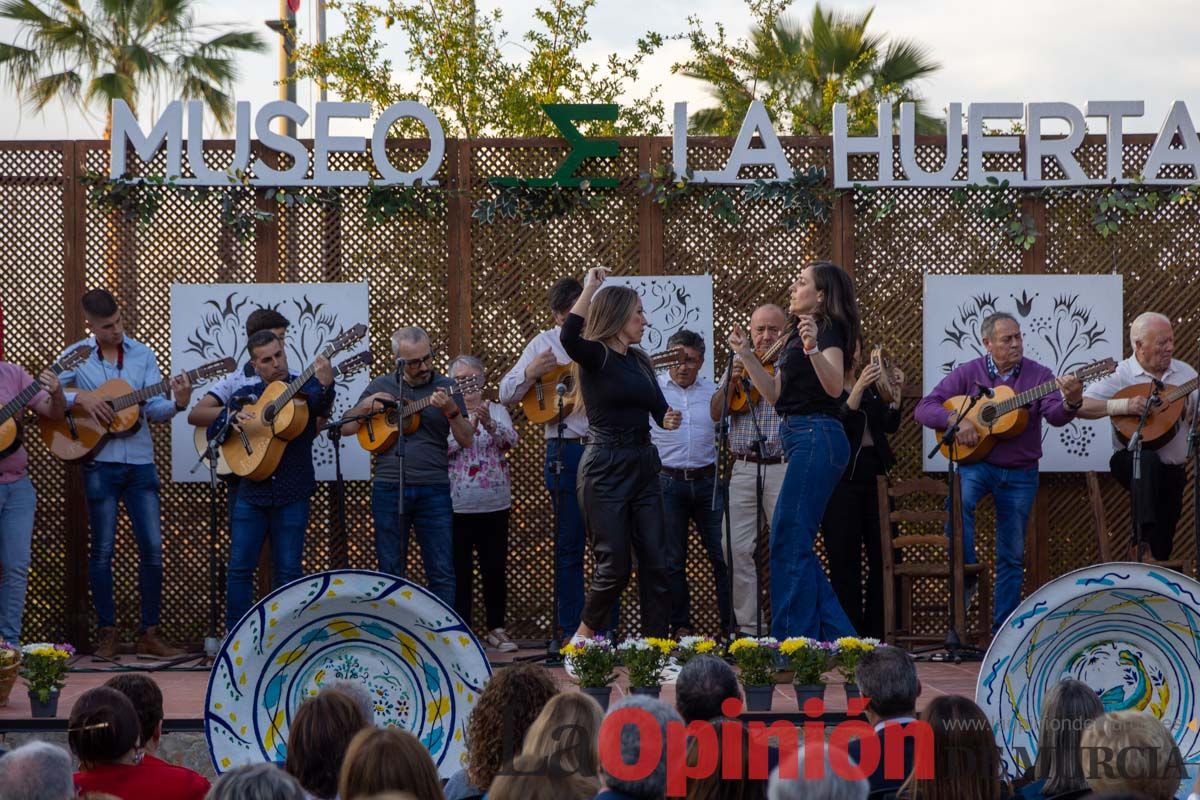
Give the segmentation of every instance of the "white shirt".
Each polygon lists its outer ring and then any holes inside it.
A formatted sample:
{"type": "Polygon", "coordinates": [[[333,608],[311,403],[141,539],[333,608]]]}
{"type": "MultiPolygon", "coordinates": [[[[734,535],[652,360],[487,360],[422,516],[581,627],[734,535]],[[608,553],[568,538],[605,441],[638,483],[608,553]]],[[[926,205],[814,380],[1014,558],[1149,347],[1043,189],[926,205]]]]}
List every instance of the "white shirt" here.
{"type": "Polygon", "coordinates": [[[259,382],[259,377],[250,364],[248,363],[225,375],[208,387],[206,393],[217,399],[222,407],[228,406],[231,399],[236,392],[245,386],[254,384],[259,382]]]}
{"type": "Polygon", "coordinates": [[[658,451],[663,466],[675,469],[692,469],[712,465],[716,459],[716,445],[713,422],[710,413],[710,401],[717,387],[713,382],[700,376],[686,389],[679,386],[666,374],[658,375],[658,381],[669,407],[683,414],[679,429],[668,431],[651,422],[651,438],[658,451]]]}
{"type": "MultiPolygon", "coordinates": [[[[1147,372],[1133,355],[1119,363],[1115,372],[1085,387],[1085,397],[1104,400],[1110,399],[1121,389],[1134,384],[1149,383],[1154,376],[1147,372]]],[[[1185,408],[1184,423],[1180,425],[1174,437],[1165,445],[1156,451],[1163,464],[1180,465],[1186,462],[1188,428],[1187,423],[1195,408],[1197,393],[1193,392],[1189,397],[1185,408]]],[[[1173,359],[1161,379],[1166,385],[1179,386],[1197,377],[1197,371],[1184,362],[1173,359]]],[[[1113,442],[1114,450],[1125,448],[1116,436],[1114,427],[1113,442]]]]}
{"type": "MultiPolygon", "coordinates": [[[[528,343],[514,366],[501,380],[499,386],[499,402],[505,405],[516,405],[534,385],[534,381],[526,377],[525,372],[527,366],[540,354],[548,349],[552,351],[559,365],[570,364],[571,360],[562,345],[560,338],[560,327],[556,327],[542,332],[528,343]]],[[[576,410],[565,417],[564,438],[578,438],[586,435],[588,427],[588,420],[585,412],[576,410]]],[[[554,439],[557,435],[557,421],[551,421],[545,425],[545,439],[554,439]]]]}

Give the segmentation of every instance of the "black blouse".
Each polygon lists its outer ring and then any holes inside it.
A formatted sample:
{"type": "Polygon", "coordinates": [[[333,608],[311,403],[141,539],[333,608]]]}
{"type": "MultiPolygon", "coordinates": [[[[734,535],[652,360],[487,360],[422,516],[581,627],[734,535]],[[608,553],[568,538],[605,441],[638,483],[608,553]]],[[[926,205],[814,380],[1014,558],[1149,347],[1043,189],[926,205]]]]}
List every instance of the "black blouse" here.
{"type": "Polygon", "coordinates": [[[648,414],[661,426],[668,406],[658,382],[630,350],[622,355],[603,343],[582,338],[584,318],[570,312],[562,324],[560,339],[567,353],[580,367],[581,389],[590,425],[600,428],[649,432],[648,414]]]}
{"type": "MultiPolygon", "coordinates": [[[[799,334],[793,333],[784,348],[779,360],[781,372],[781,389],[779,399],[775,406],[779,415],[796,415],[823,414],[838,417],[841,405],[841,397],[831,397],[822,385],[809,356],[805,355],[803,342],[799,334]]],[[[817,338],[819,348],[839,347],[845,352],[849,336],[842,325],[832,321],[819,327],[817,338]]]]}
{"type": "Polygon", "coordinates": [[[864,429],[869,429],[874,447],[885,472],[894,465],[895,459],[887,438],[887,434],[894,434],[899,428],[901,420],[901,411],[884,402],[873,385],[864,391],[857,410],[851,409],[846,405],[850,392],[843,392],[840,398],[839,417],[842,421],[850,445],[851,455],[850,467],[843,476],[843,480],[852,480],[857,462],[855,455],[861,449],[864,429]]]}

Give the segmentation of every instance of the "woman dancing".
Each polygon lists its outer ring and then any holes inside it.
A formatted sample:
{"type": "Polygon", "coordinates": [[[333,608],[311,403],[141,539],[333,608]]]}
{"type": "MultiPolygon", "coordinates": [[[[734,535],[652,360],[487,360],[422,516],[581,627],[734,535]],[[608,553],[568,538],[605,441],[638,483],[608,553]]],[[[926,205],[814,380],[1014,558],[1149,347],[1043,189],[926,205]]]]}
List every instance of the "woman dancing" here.
{"type": "Polygon", "coordinates": [[[593,577],[585,598],[581,624],[571,641],[575,643],[588,638],[605,625],[631,575],[633,553],[637,558],[643,635],[664,637],[668,634],[670,603],[666,572],[663,508],[659,478],[661,463],[649,435],[649,417],[668,431],[680,427],[681,413],[668,408],[648,356],[636,346],[641,340],[646,323],[639,296],[632,288],[612,286],[597,294],[609,270],[597,266],[587,272],[583,292],[561,326],[561,344],[575,363],[576,384],[573,391],[587,411],[589,426],[586,447],[579,466],[578,498],[594,557],[593,577]]]}
{"type": "Polygon", "coordinates": [[[861,337],[859,315],[852,281],[838,265],[822,260],[807,267],[792,286],[789,311],[798,318],[795,330],[788,338],[774,375],[768,375],[739,326],[735,325],[727,340],[757,387],[761,387],[781,418],[780,436],[789,460],[771,525],[770,547],[772,635],[779,639],[798,635],[827,640],[855,634],[851,623],[841,607],[812,548],[826,505],[848,462],[851,449],[839,417],[845,370],[849,367],[853,345],[861,337]]]}

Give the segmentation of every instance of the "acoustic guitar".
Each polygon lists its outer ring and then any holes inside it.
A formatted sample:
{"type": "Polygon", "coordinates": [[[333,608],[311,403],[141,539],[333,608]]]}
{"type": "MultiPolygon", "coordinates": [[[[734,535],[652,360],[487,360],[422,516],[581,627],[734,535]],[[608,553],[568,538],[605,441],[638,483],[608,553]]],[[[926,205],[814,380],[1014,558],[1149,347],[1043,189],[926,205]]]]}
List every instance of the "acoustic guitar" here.
{"type": "MultiPolygon", "coordinates": [[[[373,354],[369,351],[364,351],[340,362],[332,368],[335,380],[339,377],[349,375],[373,364],[373,354]]],[[[209,440],[207,434],[207,426],[195,426],[193,436],[193,441],[198,457],[205,457],[208,449],[209,440]]],[[[218,449],[216,474],[221,477],[228,477],[234,473],[226,460],[222,451],[218,449]]]]}
{"type": "MultiPolygon", "coordinates": [[[[253,417],[240,425],[242,430],[233,432],[221,446],[222,452],[233,473],[252,480],[261,481],[273,474],[289,441],[300,435],[306,429],[309,419],[308,403],[295,399],[300,390],[315,374],[315,364],[310,364],[297,378],[289,383],[274,381],[266,386],[260,398],[255,403],[243,405],[241,411],[253,417]]],[[[360,323],[331,340],[323,349],[320,355],[327,359],[352,346],[367,334],[367,326],[360,323]]]]}
{"type": "MultiPolygon", "coordinates": [[[[364,449],[373,454],[386,450],[398,440],[401,430],[406,437],[416,432],[420,424],[420,412],[432,404],[433,393],[425,397],[405,404],[402,410],[395,408],[389,408],[372,415],[363,421],[356,435],[359,443],[364,449]]],[[[468,375],[455,380],[454,395],[469,394],[481,390],[481,377],[477,375],[468,375]]]]}
{"type": "MultiPolygon", "coordinates": [[[[742,381],[736,382],[729,402],[729,411],[733,414],[741,414],[747,412],[749,408],[757,405],[761,398],[761,393],[746,376],[742,381]]],[[[766,350],[760,353],[756,352],[760,362],[769,375],[774,375],[776,363],[789,338],[796,328],[797,322],[796,317],[789,317],[787,326],[778,339],[766,350]]]]}
{"type": "MultiPolygon", "coordinates": [[[[973,448],[957,442],[954,449],[956,463],[974,463],[985,459],[998,440],[1012,438],[1023,432],[1028,424],[1028,413],[1025,406],[1059,389],[1056,379],[1044,383],[1017,394],[1010,387],[1002,385],[994,387],[994,397],[981,399],[967,415],[963,423],[973,425],[979,433],[979,441],[973,448]]],[[[1114,372],[1118,364],[1111,358],[1106,358],[1083,367],[1071,374],[1082,382],[1086,383],[1114,372]]],[[[943,407],[952,412],[956,413],[970,402],[966,395],[951,397],[943,403],[943,407]]],[[[943,456],[950,458],[950,448],[945,443],[940,448],[943,456]]],[[[945,430],[937,430],[937,435],[941,437],[945,430]]]]}
{"type": "MultiPolygon", "coordinates": [[[[1145,449],[1156,450],[1167,444],[1175,435],[1185,408],[1187,398],[1200,384],[1200,378],[1189,381],[1178,387],[1166,385],[1158,396],[1159,402],[1151,408],[1142,432],[1142,444],[1145,449]]],[[[1118,440],[1123,444],[1127,444],[1137,429],[1140,415],[1120,415],[1111,418],[1118,440]]],[[[1139,396],[1149,398],[1152,388],[1151,382],[1124,387],[1114,395],[1114,399],[1130,399],[1139,396]]]]}
{"type": "MultiPolygon", "coordinates": [[[[141,404],[154,397],[170,393],[170,379],[164,379],[158,383],[135,390],[125,380],[117,378],[108,381],[91,391],[76,390],[78,395],[96,396],[106,400],[114,415],[112,422],[106,427],[77,405],[67,411],[63,420],[48,420],[43,418],[40,422],[41,437],[53,455],[67,462],[79,461],[94,455],[111,438],[131,435],[141,427],[141,404]]],[[[225,374],[237,367],[232,357],[210,362],[183,373],[194,384],[225,374]]]]}
{"type": "MultiPolygon", "coordinates": [[[[0,409],[0,458],[6,457],[16,451],[22,443],[23,437],[20,422],[20,414],[37,393],[46,387],[35,379],[31,384],[15,396],[0,409]]],[[[79,365],[91,355],[93,348],[89,345],[81,345],[48,367],[56,376],[79,365]]]]}
{"type": "MultiPolygon", "coordinates": [[[[558,415],[556,387],[558,383],[564,383],[569,392],[574,381],[571,373],[572,363],[557,366],[537,380],[533,386],[527,391],[521,402],[526,418],[536,424],[552,423],[558,415]]],[[[682,361],[683,355],[681,348],[676,347],[650,356],[651,365],[656,370],[677,366],[682,361]]],[[[563,408],[564,418],[571,413],[574,404],[564,401],[563,408]]]]}

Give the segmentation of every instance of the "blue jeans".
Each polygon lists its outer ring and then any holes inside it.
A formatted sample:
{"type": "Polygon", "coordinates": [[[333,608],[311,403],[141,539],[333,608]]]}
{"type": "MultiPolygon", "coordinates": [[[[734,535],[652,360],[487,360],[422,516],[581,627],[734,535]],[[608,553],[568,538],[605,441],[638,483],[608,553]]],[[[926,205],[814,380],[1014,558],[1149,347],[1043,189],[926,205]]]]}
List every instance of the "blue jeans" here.
{"type": "Polygon", "coordinates": [[[117,524],[118,504],[122,501],[129,516],[139,552],[139,588],[141,604],[141,628],[159,625],[162,580],[163,576],[159,484],[154,464],[133,465],[94,461],[84,464],[83,473],[91,536],[88,570],[89,582],[100,627],[111,627],[116,625],[112,569],[112,558],[117,524]]]}
{"type": "Polygon", "coordinates": [[[429,590],[451,608],[455,607],[455,575],[453,565],[453,511],[449,485],[404,485],[405,519],[401,522],[399,511],[399,484],[375,481],[372,490],[372,509],[375,525],[376,551],[380,570],[399,577],[406,577],[409,531],[415,529],[429,590]]]}
{"type": "Polygon", "coordinates": [[[724,487],[717,493],[716,509],[712,508],[714,480],[712,476],[689,481],[676,479],[663,472],[660,476],[663,495],[667,557],[667,578],[671,593],[671,628],[691,627],[689,590],[686,573],[690,522],[694,521],[713,573],[721,634],[730,630],[731,624],[729,575],[723,552],[722,527],[724,504],[724,487]]]}
{"type": "Polygon", "coordinates": [[[21,627],[31,556],[31,540],[36,508],[36,494],[29,477],[25,476],[12,483],[0,484],[0,640],[16,645],[20,642],[21,627]]]}
{"type": "Polygon", "coordinates": [[[984,462],[960,466],[958,471],[961,484],[964,560],[968,564],[977,563],[975,544],[975,509],[980,500],[988,494],[992,494],[996,512],[996,576],[994,594],[992,632],[996,631],[1020,603],[1024,572],[1024,547],[1027,523],[1038,490],[1039,474],[1037,469],[1011,469],[999,467],[984,462]]]}
{"type": "Polygon", "coordinates": [[[302,559],[305,534],[308,524],[310,500],[306,498],[281,506],[255,506],[239,496],[233,508],[229,566],[227,574],[227,602],[226,617],[227,631],[231,630],[253,605],[253,577],[264,542],[269,538],[273,572],[273,588],[278,588],[302,577],[302,559]]]}
{"type": "Polygon", "coordinates": [[[778,639],[799,636],[828,640],[855,634],[852,624],[843,610],[813,549],[815,538],[828,501],[849,460],[850,447],[841,423],[833,417],[817,414],[786,416],[780,426],[781,441],[787,453],[788,463],[771,525],[770,544],[771,608],[771,635],[778,639]]]}

